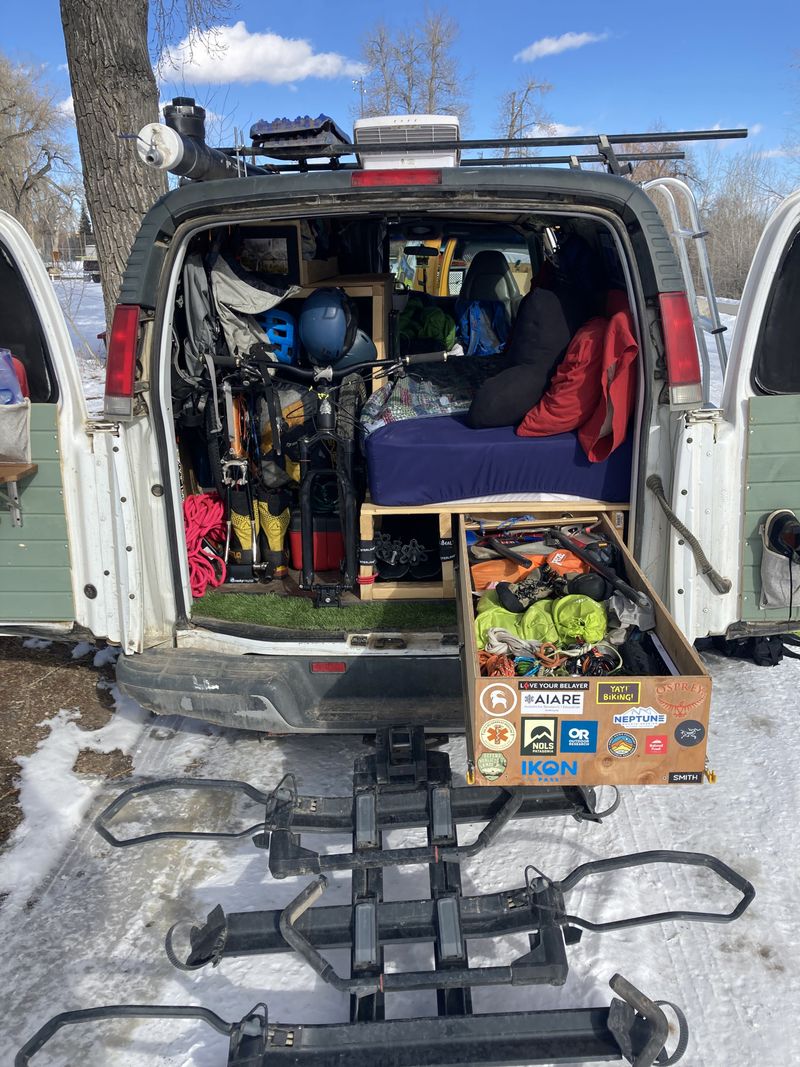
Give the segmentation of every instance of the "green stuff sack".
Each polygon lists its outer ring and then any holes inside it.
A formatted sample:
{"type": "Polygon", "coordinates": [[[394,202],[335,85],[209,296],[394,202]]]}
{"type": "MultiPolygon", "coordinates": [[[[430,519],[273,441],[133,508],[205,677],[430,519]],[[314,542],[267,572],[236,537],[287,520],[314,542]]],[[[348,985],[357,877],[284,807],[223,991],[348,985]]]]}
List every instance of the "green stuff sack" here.
{"type": "Polygon", "coordinates": [[[541,600],[533,603],[521,616],[517,615],[517,632],[524,640],[546,642],[556,644],[559,639],[559,634],[553,619],[553,600],[541,600]]]}
{"type": "Polygon", "coordinates": [[[502,628],[514,634],[518,634],[519,615],[508,611],[499,606],[488,606],[485,610],[481,610],[475,620],[475,629],[477,645],[480,650],[484,649],[489,628],[502,628]]]}
{"type": "Polygon", "coordinates": [[[563,644],[573,643],[594,644],[603,639],[607,631],[607,619],[604,605],[586,596],[576,594],[565,596],[553,602],[552,615],[558,634],[558,643],[563,644]]]}

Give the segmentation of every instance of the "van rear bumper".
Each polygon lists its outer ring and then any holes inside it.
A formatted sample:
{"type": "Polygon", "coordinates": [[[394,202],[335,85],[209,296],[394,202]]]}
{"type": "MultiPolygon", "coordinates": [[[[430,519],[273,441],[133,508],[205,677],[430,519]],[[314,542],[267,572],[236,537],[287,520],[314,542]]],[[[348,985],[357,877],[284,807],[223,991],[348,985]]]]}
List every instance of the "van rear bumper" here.
{"type": "Polygon", "coordinates": [[[228,727],[272,733],[359,733],[398,723],[422,724],[434,730],[463,731],[464,719],[460,663],[458,656],[368,655],[353,657],[282,655],[242,655],[176,648],[151,650],[141,654],[120,657],[117,662],[117,682],[121,691],[155,714],[188,716],[228,727]],[[327,661],[346,666],[341,674],[319,671],[319,664],[327,661]]]}

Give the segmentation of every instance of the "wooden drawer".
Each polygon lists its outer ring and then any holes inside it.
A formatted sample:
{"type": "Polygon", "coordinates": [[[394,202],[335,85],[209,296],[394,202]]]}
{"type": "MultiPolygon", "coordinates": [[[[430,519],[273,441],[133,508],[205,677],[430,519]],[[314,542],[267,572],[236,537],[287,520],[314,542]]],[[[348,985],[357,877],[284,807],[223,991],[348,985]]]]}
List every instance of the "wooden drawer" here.
{"type": "Polygon", "coordinates": [[[465,538],[466,520],[459,516],[457,527],[456,595],[458,599],[470,781],[477,785],[643,785],[698,784],[703,783],[712,682],[698,655],[681,634],[605,515],[599,516],[604,535],[616,544],[624,558],[627,583],[650,596],[656,612],[656,635],[676,673],[653,676],[551,678],[481,677],[474,623],[473,593],[465,538]]]}

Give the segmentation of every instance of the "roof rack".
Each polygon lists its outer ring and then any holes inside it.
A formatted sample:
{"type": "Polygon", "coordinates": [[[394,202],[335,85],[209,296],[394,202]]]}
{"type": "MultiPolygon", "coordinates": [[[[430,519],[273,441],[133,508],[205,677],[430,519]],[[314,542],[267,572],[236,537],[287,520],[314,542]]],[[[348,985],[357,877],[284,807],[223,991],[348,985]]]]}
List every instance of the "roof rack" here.
{"type": "MultiPolygon", "coordinates": [[[[671,131],[520,138],[464,139],[413,145],[415,152],[458,151],[479,151],[503,149],[577,147],[592,146],[596,151],[592,154],[581,154],[475,157],[461,158],[461,166],[567,165],[578,170],[584,163],[598,163],[606,166],[609,172],[618,175],[630,173],[634,163],[656,160],[683,159],[686,153],[678,150],[635,153],[628,151],[618,153],[614,146],[676,143],[711,140],[746,138],[748,134],[747,128],[671,131]]],[[[257,145],[219,148],[219,152],[238,158],[266,157],[292,161],[277,168],[282,171],[357,167],[355,163],[341,163],[346,156],[407,152],[411,146],[405,142],[370,144],[335,143],[336,138],[330,136],[330,127],[316,145],[307,133],[294,149],[283,128],[281,140],[273,145],[263,129],[270,124],[256,124],[260,127],[257,145]],[[328,160],[322,163],[309,163],[310,159],[328,160]]]]}

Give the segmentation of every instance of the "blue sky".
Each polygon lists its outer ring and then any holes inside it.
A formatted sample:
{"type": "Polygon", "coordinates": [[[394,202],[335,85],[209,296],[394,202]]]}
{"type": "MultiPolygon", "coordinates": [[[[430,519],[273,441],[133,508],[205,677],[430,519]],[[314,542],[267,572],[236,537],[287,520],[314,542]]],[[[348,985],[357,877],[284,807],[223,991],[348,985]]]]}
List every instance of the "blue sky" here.
{"type": "MultiPolygon", "coordinates": [[[[471,136],[493,135],[499,95],[530,75],[554,85],[546,104],[555,122],[590,133],[645,130],[658,120],[668,129],[745,125],[755,132],[749,146],[771,154],[779,152],[793,121],[800,122],[800,67],[800,23],[796,3],[782,0],[756,8],[742,5],[741,18],[731,3],[674,1],[666,7],[631,0],[604,6],[582,2],[553,6],[552,12],[522,0],[507,0],[501,7],[474,3],[448,6],[461,28],[454,50],[465,74],[470,76],[471,136]]],[[[325,112],[349,130],[358,96],[352,87],[364,28],[373,23],[380,10],[371,0],[307,0],[303,3],[272,5],[243,0],[231,8],[222,38],[230,46],[225,58],[200,59],[200,68],[189,72],[183,84],[164,84],[162,98],[184,89],[245,130],[257,118],[325,112]],[[208,84],[224,76],[228,83],[208,84]]],[[[15,58],[46,63],[54,87],[67,99],[69,87],[57,0],[38,0],[33,4],[10,4],[4,14],[3,49],[15,58]]],[[[389,25],[409,23],[426,10],[422,0],[404,0],[398,16],[384,16],[389,25]]]]}

